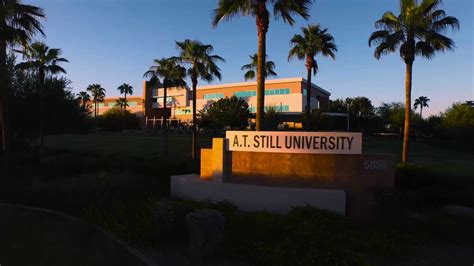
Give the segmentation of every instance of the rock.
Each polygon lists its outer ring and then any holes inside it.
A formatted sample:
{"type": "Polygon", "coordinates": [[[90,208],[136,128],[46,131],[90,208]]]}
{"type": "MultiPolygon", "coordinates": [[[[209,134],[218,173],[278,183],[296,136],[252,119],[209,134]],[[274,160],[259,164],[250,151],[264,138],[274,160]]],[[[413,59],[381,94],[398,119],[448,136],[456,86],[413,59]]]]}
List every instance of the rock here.
{"type": "Polygon", "coordinates": [[[219,211],[208,209],[201,209],[192,212],[187,215],[186,216],[187,225],[189,233],[189,247],[191,255],[196,257],[203,258],[215,255],[222,244],[224,237],[224,232],[225,218],[219,211]]]}

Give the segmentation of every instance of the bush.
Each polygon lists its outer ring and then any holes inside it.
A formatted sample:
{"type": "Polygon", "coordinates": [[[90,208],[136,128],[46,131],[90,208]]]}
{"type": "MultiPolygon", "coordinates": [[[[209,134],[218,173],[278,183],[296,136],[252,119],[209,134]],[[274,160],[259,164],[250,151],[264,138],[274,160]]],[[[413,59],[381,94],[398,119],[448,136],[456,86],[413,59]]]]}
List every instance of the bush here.
{"type": "Polygon", "coordinates": [[[119,131],[124,129],[124,119],[125,121],[125,128],[128,130],[136,130],[140,128],[140,122],[136,115],[131,113],[127,110],[122,114],[121,108],[113,108],[98,117],[98,123],[100,128],[106,131],[119,131]]]}

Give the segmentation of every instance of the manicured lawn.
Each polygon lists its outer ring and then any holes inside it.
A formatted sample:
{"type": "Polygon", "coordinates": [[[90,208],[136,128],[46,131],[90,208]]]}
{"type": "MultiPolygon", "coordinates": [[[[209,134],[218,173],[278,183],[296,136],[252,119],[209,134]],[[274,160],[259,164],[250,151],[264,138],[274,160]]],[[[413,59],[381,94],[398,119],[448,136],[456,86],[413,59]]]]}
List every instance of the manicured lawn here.
{"type": "MultiPolygon", "coordinates": [[[[63,150],[88,154],[92,154],[138,158],[149,158],[164,157],[163,150],[163,137],[155,136],[129,135],[127,136],[117,135],[60,135],[46,137],[46,144],[48,148],[55,150],[63,150]]],[[[466,178],[474,178],[474,153],[458,145],[453,147],[451,144],[441,142],[427,143],[414,143],[411,144],[411,160],[417,165],[431,170],[436,173],[447,177],[466,178]]],[[[402,142],[397,140],[383,139],[366,139],[363,143],[364,152],[371,153],[392,153],[396,162],[400,161],[402,142]]],[[[173,160],[188,160],[190,157],[191,137],[188,135],[169,135],[169,157],[173,160]]],[[[211,141],[209,137],[205,137],[200,139],[199,143],[201,147],[210,147],[211,141]]]]}
{"type": "MultiPolygon", "coordinates": [[[[441,176],[457,178],[470,178],[474,180],[474,152],[468,147],[463,147],[462,144],[456,143],[450,143],[438,141],[430,141],[426,143],[412,142],[410,146],[410,160],[418,166],[425,168],[441,176]]],[[[397,140],[393,140],[369,139],[371,140],[364,140],[363,147],[364,152],[373,153],[389,153],[393,154],[396,162],[401,160],[402,142],[397,140]]]]}
{"type": "MultiPolygon", "coordinates": [[[[50,136],[46,137],[45,144],[48,148],[55,150],[65,150],[75,152],[108,155],[118,155],[128,157],[155,157],[164,155],[164,139],[162,136],[140,135],[66,135],[50,136]]],[[[191,149],[191,135],[170,135],[168,139],[169,157],[184,159],[190,157],[191,149]]],[[[210,138],[200,139],[199,145],[204,146],[210,146],[210,138]]]]}

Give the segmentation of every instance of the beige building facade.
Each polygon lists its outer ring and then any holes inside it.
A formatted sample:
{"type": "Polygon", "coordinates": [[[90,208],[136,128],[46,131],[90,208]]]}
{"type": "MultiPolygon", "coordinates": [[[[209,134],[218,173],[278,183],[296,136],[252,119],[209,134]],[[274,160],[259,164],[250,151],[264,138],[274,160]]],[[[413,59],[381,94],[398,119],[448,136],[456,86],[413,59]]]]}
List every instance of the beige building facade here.
{"type": "MultiPolygon", "coordinates": [[[[295,78],[290,78],[266,80],[265,87],[265,107],[272,107],[279,111],[286,119],[294,121],[300,121],[306,105],[306,99],[307,81],[302,78],[299,77],[295,78]]],[[[222,98],[236,96],[244,99],[248,102],[250,112],[255,114],[257,102],[257,81],[201,86],[197,87],[197,110],[198,112],[222,98]]],[[[148,81],[143,81],[143,92],[141,97],[135,96],[129,97],[129,110],[146,119],[161,119],[165,110],[163,107],[163,89],[158,86],[152,86],[148,81]]],[[[167,88],[166,113],[167,117],[184,122],[190,122],[192,119],[192,95],[193,91],[188,87],[184,88],[167,88]]],[[[311,105],[311,109],[326,109],[329,102],[330,92],[314,84],[311,84],[312,96],[311,105]]],[[[107,97],[104,103],[99,104],[99,115],[114,107],[114,103],[119,97],[107,97]]]]}

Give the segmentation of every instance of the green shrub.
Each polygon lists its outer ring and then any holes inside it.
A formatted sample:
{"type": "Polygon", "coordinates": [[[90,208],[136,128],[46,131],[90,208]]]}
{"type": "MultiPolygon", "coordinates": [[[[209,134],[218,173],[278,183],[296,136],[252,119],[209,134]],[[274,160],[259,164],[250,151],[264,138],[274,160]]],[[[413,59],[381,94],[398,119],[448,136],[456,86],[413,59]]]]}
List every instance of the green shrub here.
{"type": "Polygon", "coordinates": [[[128,110],[122,113],[121,108],[113,108],[98,117],[99,127],[106,131],[119,131],[124,129],[124,119],[125,121],[125,126],[127,130],[136,130],[140,128],[140,120],[133,114],[128,110]]]}

